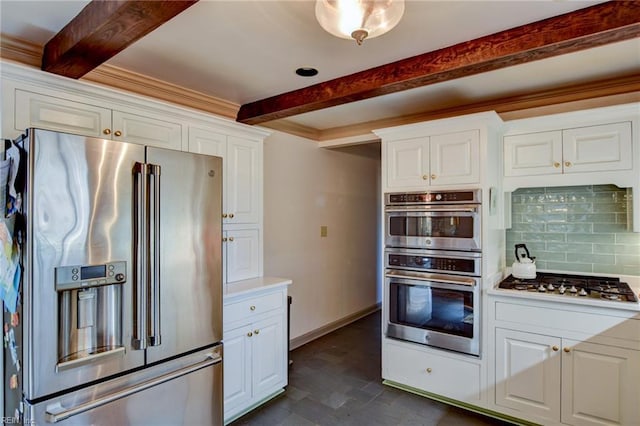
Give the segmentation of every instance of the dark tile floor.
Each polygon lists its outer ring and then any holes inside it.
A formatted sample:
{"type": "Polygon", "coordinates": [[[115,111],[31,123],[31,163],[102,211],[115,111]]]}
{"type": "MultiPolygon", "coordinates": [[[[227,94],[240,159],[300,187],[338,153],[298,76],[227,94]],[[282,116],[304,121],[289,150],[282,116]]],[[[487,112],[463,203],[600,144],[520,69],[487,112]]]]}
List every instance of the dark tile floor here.
{"type": "Polygon", "coordinates": [[[289,371],[289,384],[285,393],[234,422],[230,426],[251,425],[275,426],[339,425],[369,426],[374,425],[449,425],[454,426],[508,425],[503,422],[463,410],[381,384],[380,311],[370,315],[292,351],[289,358],[293,361],[289,371]]]}

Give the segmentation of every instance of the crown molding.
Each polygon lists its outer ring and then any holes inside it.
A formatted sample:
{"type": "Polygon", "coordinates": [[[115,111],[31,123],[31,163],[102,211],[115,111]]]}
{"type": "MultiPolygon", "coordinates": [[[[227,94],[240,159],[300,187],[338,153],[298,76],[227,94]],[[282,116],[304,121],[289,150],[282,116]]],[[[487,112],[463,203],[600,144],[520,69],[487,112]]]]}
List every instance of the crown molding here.
{"type": "Polygon", "coordinates": [[[640,73],[627,76],[608,79],[556,89],[539,91],[535,93],[508,97],[448,108],[440,109],[414,114],[377,120],[346,126],[325,129],[320,132],[318,141],[328,141],[368,134],[374,129],[378,129],[403,125],[493,110],[505,121],[577,110],[594,108],[640,101],[640,73]]]}
{"type": "MultiPolygon", "coordinates": [[[[235,120],[240,105],[222,99],[206,95],[196,91],[114,66],[104,64],[84,76],[80,81],[87,81],[101,85],[126,91],[158,100],[166,101],[171,103],[214,114],[235,120]]],[[[4,34],[0,34],[0,57],[34,67],[40,68],[42,58],[43,46],[4,34]]]]}
{"type": "Polygon", "coordinates": [[[18,38],[10,36],[6,34],[0,33],[0,58],[9,60],[40,68],[43,46],[18,38]]]}
{"type": "Polygon", "coordinates": [[[286,133],[295,135],[316,141],[320,140],[320,136],[322,131],[312,127],[296,123],[290,120],[283,119],[270,122],[266,122],[261,124],[261,126],[286,133]]]}
{"type": "Polygon", "coordinates": [[[180,86],[110,65],[102,65],[81,78],[82,80],[123,90],[156,99],[214,114],[235,120],[239,105],[180,86]]]}

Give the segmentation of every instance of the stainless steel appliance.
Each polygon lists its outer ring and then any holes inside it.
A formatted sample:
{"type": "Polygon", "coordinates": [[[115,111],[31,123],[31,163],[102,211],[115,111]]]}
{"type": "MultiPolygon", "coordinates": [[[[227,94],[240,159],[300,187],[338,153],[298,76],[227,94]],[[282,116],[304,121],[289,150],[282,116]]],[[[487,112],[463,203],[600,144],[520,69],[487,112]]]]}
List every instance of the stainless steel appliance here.
{"type": "Polygon", "coordinates": [[[386,336],[460,352],[472,355],[479,355],[480,319],[479,321],[480,278],[471,277],[392,270],[386,270],[385,292],[387,296],[386,317],[386,336]]]}
{"type": "Polygon", "coordinates": [[[476,356],[480,354],[480,303],[482,267],[481,238],[481,190],[462,190],[458,191],[395,193],[385,194],[385,284],[384,319],[386,336],[476,356]]]}
{"type": "Polygon", "coordinates": [[[464,250],[481,251],[481,245],[481,190],[464,190],[462,191],[391,193],[385,194],[385,246],[392,247],[417,248],[451,250],[464,250]]]}
{"type": "Polygon", "coordinates": [[[596,301],[602,301],[628,303],[638,303],[638,297],[626,282],[621,282],[619,278],[548,273],[539,272],[534,279],[520,279],[510,275],[499,283],[498,288],[508,290],[531,292],[564,298],[572,297],[588,299],[596,301]]]}
{"type": "Polygon", "coordinates": [[[5,402],[5,413],[11,415],[24,406],[24,423],[76,425],[222,424],[222,313],[221,222],[222,158],[33,129],[29,130],[20,142],[28,153],[27,184],[24,190],[23,282],[20,324],[15,327],[20,370],[18,399],[5,402]]]}

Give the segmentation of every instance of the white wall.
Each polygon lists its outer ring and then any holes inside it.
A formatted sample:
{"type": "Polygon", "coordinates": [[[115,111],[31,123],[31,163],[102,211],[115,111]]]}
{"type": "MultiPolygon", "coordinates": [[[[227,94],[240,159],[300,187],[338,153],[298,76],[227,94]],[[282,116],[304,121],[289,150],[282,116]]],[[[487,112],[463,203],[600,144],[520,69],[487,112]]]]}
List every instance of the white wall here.
{"type": "Polygon", "coordinates": [[[291,339],[298,337],[373,306],[380,301],[378,269],[380,159],[369,156],[356,155],[351,152],[317,148],[317,142],[276,131],[264,143],[264,271],[266,276],[279,276],[293,279],[289,292],[293,299],[291,308],[291,339]],[[323,224],[328,227],[328,236],[321,239],[320,228],[323,224]]]}

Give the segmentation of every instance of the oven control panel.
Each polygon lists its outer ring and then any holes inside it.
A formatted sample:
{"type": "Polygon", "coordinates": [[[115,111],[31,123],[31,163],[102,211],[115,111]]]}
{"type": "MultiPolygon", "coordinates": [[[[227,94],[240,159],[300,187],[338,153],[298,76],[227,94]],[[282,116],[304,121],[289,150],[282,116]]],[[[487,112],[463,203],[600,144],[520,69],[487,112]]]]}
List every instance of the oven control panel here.
{"type": "Polygon", "coordinates": [[[445,257],[431,256],[423,255],[405,254],[387,253],[386,257],[387,261],[387,267],[392,268],[400,268],[438,272],[451,272],[462,273],[476,276],[480,276],[480,259],[473,257],[467,258],[445,257]]]}
{"type": "Polygon", "coordinates": [[[385,201],[387,205],[404,205],[429,204],[476,203],[480,203],[480,190],[469,190],[467,191],[426,192],[389,193],[385,194],[385,201]]]}

